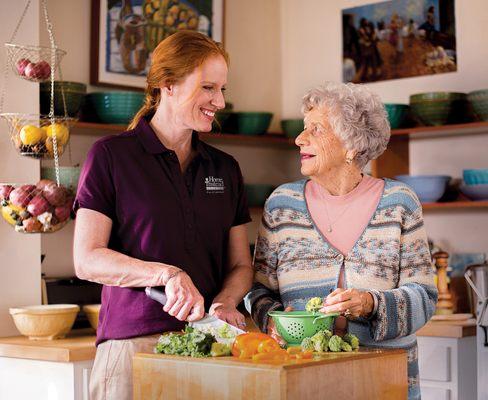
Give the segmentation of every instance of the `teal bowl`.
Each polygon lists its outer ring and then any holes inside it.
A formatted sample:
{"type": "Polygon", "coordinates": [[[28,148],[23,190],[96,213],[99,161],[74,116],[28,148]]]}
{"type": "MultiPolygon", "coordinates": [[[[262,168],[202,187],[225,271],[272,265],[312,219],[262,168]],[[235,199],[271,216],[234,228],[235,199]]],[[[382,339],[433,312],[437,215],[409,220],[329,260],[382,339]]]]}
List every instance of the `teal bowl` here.
{"type": "Polygon", "coordinates": [[[88,105],[95,115],[94,116],[102,122],[116,124],[128,124],[143,105],[145,94],[138,92],[98,92],[88,94],[86,97],[88,105]]]}
{"type": "Polygon", "coordinates": [[[238,134],[247,135],[260,135],[265,134],[269,127],[273,114],[268,112],[236,112],[236,128],[238,134]]]}
{"type": "Polygon", "coordinates": [[[404,104],[385,103],[384,106],[387,113],[391,129],[396,129],[400,128],[405,121],[408,113],[409,106],[404,104]]]}
{"type": "MultiPolygon", "coordinates": [[[[54,113],[58,116],[65,116],[65,110],[63,102],[63,92],[64,94],[66,109],[66,114],[71,117],[76,117],[82,105],[86,93],[87,87],[85,84],[77,82],[61,81],[54,81],[54,113]]],[[[51,86],[51,82],[41,82],[40,85],[39,97],[40,103],[40,112],[45,115],[49,114],[50,110],[51,86]]]]}
{"type": "Polygon", "coordinates": [[[488,121],[488,88],[483,90],[479,90],[468,93],[468,99],[472,105],[474,111],[481,121],[488,121]]]}
{"type": "Polygon", "coordinates": [[[263,207],[268,197],[270,196],[274,189],[274,186],[269,184],[245,184],[245,190],[248,202],[249,207],[263,207]]]}
{"type": "Polygon", "coordinates": [[[283,131],[288,138],[296,138],[304,129],[304,124],[303,119],[284,119],[286,120],[281,120],[281,127],[283,131]]]}
{"type": "Polygon", "coordinates": [[[415,94],[410,96],[410,106],[413,112],[423,124],[435,126],[458,123],[467,122],[470,118],[469,103],[466,94],[453,92],[430,92],[428,93],[415,94]]]}
{"type": "Polygon", "coordinates": [[[488,169],[464,169],[463,172],[463,179],[466,185],[471,185],[488,184],[488,169]]]}

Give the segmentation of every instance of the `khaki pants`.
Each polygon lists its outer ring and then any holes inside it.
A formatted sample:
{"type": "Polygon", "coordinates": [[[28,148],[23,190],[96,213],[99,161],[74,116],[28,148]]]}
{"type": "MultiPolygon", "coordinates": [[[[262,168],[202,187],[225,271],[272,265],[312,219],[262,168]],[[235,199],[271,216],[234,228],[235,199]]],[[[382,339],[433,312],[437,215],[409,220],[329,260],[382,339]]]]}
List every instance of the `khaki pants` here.
{"type": "Polygon", "coordinates": [[[109,340],[98,345],[94,363],[90,379],[90,400],[132,400],[133,396],[133,392],[132,359],[134,354],[138,352],[148,352],[152,353],[160,334],[154,335],[122,340],[109,340]]]}

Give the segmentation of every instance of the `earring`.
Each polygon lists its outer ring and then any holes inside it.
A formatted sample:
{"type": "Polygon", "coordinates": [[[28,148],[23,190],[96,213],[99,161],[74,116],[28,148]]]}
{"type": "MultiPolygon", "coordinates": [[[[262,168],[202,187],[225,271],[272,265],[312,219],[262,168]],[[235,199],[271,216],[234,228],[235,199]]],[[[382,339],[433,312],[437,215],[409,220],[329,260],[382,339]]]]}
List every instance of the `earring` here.
{"type": "Polygon", "coordinates": [[[350,165],[351,164],[352,164],[353,159],[351,158],[346,158],[346,163],[350,165]]]}

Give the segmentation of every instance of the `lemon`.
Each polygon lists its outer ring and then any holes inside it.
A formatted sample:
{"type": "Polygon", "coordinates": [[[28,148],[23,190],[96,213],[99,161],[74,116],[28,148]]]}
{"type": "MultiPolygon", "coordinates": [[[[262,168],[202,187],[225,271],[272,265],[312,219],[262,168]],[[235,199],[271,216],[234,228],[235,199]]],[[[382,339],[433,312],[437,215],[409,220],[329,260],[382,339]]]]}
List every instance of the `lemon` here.
{"type": "Polygon", "coordinates": [[[23,126],[20,132],[20,138],[21,142],[25,145],[33,145],[37,143],[42,139],[43,135],[42,129],[39,128],[33,125],[26,125],[24,126],[23,126]]]}
{"type": "Polygon", "coordinates": [[[42,132],[43,136],[42,135],[42,140],[45,141],[48,136],[47,130],[47,126],[43,126],[45,127],[41,127],[42,132]]]}
{"type": "Polygon", "coordinates": [[[11,206],[3,206],[1,212],[4,219],[11,225],[15,226],[16,225],[16,221],[11,215],[14,211],[11,206]]]}
{"type": "Polygon", "coordinates": [[[66,125],[59,123],[55,123],[50,125],[46,127],[47,138],[51,138],[55,136],[57,141],[59,145],[64,146],[67,142],[69,138],[69,130],[66,125]]]}

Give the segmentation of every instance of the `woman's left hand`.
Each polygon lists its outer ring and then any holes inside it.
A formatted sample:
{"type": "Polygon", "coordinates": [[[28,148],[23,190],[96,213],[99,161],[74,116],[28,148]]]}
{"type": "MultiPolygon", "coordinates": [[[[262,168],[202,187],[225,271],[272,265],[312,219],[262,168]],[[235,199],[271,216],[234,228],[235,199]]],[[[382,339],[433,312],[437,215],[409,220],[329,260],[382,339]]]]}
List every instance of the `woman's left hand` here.
{"type": "Polygon", "coordinates": [[[245,329],[246,325],[244,315],[237,310],[235,305],[231,302],[216,302],[211,305],[209,310],[209,314],[214,316],[240,329],[245,329]]]}
{"type": "Polygon", "coordinates": [[[372,296],[369,292],[355,289],[348,289],[338,288],[328,295],[325,300],[324,305],[320,310],[320,312],[327,313],[339,312],[347,317],[351,317],[355,318],[360,317],[368,317],[374,309],[374,302],[372,296]]]}

